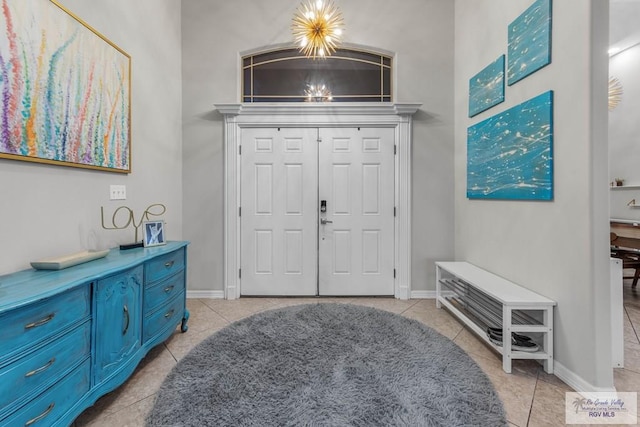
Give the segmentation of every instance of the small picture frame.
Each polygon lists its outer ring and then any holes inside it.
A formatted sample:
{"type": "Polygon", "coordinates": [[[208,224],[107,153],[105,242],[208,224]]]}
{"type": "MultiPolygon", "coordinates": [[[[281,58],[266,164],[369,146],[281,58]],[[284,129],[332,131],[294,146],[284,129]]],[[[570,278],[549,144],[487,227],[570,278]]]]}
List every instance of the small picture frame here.
{"type": "Polygon", "coordinates": [[[155,221],[147,221],[143,223],[143,239],[144,247],[149,247],[162,245],[166,244],[165,234],[164,227],[164,221],[160,220],[155,221]]]}

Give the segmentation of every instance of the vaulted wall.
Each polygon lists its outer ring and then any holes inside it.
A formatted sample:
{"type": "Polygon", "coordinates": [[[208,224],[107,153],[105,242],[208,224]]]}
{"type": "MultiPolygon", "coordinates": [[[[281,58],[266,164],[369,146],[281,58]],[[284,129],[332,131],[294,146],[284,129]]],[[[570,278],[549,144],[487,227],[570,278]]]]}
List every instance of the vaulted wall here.
{"type": "MultiPolygon", "coordinates": [[[[180,3],[170,0],[111,0],[107,2],[90,2],[79,0],[60,0],[61,4],[126,52],[132,57],[131,137],[132,157],[132,171],[129,175],[0,159],[0,275],[28,267],[30,261],[50,257],[57,257],[84,250],[109,248],[135,240],[133,228],[123,231],[102,230],[99,210],[103,205],[108,222],[115,208],[125,205],[136,211],[136,222],[146,207],[153,203],[164,203],[167,209],[165,216],[168,240],[182,239],[182,176],[180,3]],[[109,201],[110,184],[126,184],[127,201],[109,201]]],[[[47,0],[34,0],[34,5],[50,10],[55,6],[47,0]]]]}
{"type": "MultiPolygon", "coordinates": [[[[240,0],[232,2],[205,0],[190,0],[182,3],[183,29],[183,105],[185,238],[192,242],[189,275],[190,289],[221,294],[223,287],[223,133],[222,116],[214,110],[214,103],[240,102],[240,53],[261,47],[291,42],[291,19],[300,2],[289,0],[240,0]]],[[[413,253],[412,290],[435,290],[434,261],[453,257],[453,2],[446,0],[410,0],[399,2],[380,0],[352,0],[338,3],[345,20],[344,40],[352,44],[371,46],[396,53],[395,62],[395,102],[423,102],[422,108],[414,118],[413,147],[413,253]]]]}
{"type": "Polygon", "coordinates": [[[607,148],[607,80],[608,0],[559,0],[553,1],[552,60],[550,64],[511,86],[506,87],[505,102],[472,118],[468,117],[469,79],[507,50],[507,26],[532,4],[532,0],[456,0],[455,87],[455,203],[456,207],[455,226],[456,258],[469,261],[558,302],[555,312],[555,344],[556,374],[579,390],[613,387],[610,348],[608,203],[607,148]],[[467,127],[549,90],[554,90],[553,151],[554,201],[470,200],[466,196],[467,127]]]}

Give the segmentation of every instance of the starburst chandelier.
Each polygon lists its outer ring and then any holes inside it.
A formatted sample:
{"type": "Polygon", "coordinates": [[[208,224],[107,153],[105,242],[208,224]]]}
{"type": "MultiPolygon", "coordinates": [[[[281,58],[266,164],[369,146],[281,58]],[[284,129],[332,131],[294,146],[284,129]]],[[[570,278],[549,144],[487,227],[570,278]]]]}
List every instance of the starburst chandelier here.
{"type": "Polygon", "coordinates": [[[614,77],[609,77],[608,96],[608,106],[609,112],[616,108],[622,99],[623,91],[622,85],[618,79],[614,77]]]}
{"type": "Polygon", "coordinates": [[[308,84],[305,90],[305,102],[331,102],[333,99],[331,92],[326,86],[325,84],[318,84],[316,85],[312,84],[308,84]]]}
{"type": "Polygon", "coordinates": [[[342,14],[331,0],[308,0],[300,4],[293,17],[292,30],[296,44],[299,46],[301,52],[310,58],[325,57],[331,55],[335,50],[340,41],[342,33],[343,21],[342,14]]]}

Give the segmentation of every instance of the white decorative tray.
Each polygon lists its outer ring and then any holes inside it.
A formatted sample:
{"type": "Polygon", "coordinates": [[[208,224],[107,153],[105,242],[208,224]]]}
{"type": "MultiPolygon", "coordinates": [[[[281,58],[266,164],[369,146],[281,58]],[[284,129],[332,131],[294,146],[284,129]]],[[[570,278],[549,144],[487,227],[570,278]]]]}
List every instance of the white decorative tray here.
{"type": "Polygon", "coordinates": [[[54,258],[49,258],[36,261],[30,263],[34,269],[59,270],[90,261],[104,257],[109,253],[109,249],[98,251],[85,251],[54,258]]]}

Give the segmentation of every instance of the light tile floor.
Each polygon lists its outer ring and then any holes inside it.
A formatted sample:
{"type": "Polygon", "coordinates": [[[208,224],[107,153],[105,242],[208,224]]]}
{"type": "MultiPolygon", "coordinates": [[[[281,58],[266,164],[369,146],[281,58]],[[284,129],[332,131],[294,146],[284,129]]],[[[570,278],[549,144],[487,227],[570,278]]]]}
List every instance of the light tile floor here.
{"type": "MultiPolygon", "coordinates": [[[[504,404],[510,426],[564,426],[564,393],[572,390],[555,376],[546,374],[539,364],[531,361],[514,361],[512,374],[503,373],[500,357],[444,310],[436,309],[434,300],[414,300],[404,301],[388,298],[244,298],[233,301],[206,299],[188,299],[187,304],[191,314],[188,333],[175,332],[164,344],[154,348],[140,364],[130,379],[116,390],[104,396],[93,406],[79,416],[73,426],[143,426],[145,416],[152,407],[155,395],[163,380],[173,366],[197,344],[213,333],[232,322],[259,312],[284,306],[307,303],[332,302],[359,304],[386,310],[420,321],[452,339],[472,357],[491,379],[504,404]]],[[[615,369],[615,385],[619,391],[640,391],[640,290],[634,291],[625,280],[624,296],[625,300],[625,369],[615,369]]]]}

